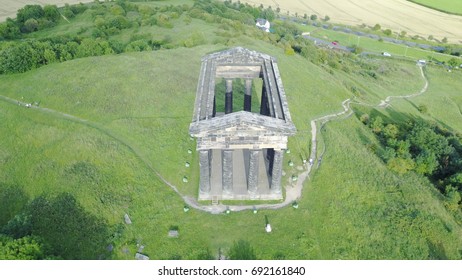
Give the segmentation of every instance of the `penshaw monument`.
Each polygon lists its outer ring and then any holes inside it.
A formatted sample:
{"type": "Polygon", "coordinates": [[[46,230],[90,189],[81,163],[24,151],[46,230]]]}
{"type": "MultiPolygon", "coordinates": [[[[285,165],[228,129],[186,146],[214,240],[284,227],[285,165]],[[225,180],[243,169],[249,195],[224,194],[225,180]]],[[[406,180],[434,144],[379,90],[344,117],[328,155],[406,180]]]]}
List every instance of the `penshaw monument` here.
{"type": "Polygon", "coordinates": [[[196,138],[200,167],[199,200],[273,200],[282,199],[282,173],[284,152],[287,148],[288,136],[295,134],[296,129],[291,119],[283,86],[276,59],[268,55],[240,47],[211,54],[203,57],[197,89],[193,118],[189,130],[190,135],[196,138]]]}

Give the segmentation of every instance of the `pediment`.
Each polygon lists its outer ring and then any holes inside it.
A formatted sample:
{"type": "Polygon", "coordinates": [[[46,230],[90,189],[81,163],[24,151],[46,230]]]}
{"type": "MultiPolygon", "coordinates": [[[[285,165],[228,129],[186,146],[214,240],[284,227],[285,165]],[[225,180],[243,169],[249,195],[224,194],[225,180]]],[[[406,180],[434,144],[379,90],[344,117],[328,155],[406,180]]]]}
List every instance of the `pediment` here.
{"type": "Polygon", "coordinates": [[[240,47],[236,47],[231,49],[220,52],[214,53],[210,55],[204,57],[203,60],[212,60],[218,65],[249,65],[262,64],[266,60],[276,60],[271,56],[244,48],[240,47]]]}
{"type": "Polygon", "coordinates": [[[193,123],[190,126],[190,135],[197,137],[222,136],[236,136],[259,135],[293,135],[295,132],[295,128],[292,123],[289,124],[282,120],[245,111],[239,111],[241,112],[236,112],[193,123]]]}

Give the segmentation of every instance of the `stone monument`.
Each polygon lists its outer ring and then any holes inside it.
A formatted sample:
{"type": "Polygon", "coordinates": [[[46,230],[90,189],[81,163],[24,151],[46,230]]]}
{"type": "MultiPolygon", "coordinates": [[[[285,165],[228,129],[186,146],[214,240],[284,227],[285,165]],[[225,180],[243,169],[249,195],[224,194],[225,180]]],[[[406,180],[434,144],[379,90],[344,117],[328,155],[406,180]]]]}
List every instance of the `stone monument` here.
{"type": "Polygon", "coordinates": [[[203,57],[197,90],[193,119],[189,131],[191,136],[196,137],[200,168],[199,200],[244,200],[251,199],[270,200],[282,198],[282,189],[281,182],[284,152],[287,148],[287,142],[288,136],[295,134],[296,129],[291,119],[285,94],[276,59],[268,55],[240,47],[211,54],[203,57]],[[261,96],[252,96],[252,85],[261,83],[261,96]],[[244,85],[244,92],[233,92],[233,83],[237,81],[244,85]],[[223,100],[218,99],[216,87],[221,85],[225,86],[223,100]],[[238,107],[232,99],[239,94],[243,94],[243,104],[238,107]],[[252,108],[252,98],[257,98],[260,103],[260,108],[252,108]],[[218,101],[225,107],[220,111],[217,105],[218,101]]]}

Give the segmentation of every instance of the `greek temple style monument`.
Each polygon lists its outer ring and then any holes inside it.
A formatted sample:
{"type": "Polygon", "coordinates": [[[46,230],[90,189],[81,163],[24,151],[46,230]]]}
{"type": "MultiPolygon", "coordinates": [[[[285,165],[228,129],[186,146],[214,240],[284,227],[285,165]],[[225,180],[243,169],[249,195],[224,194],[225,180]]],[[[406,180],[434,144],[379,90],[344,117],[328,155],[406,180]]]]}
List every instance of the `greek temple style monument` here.
{"type": "Polygon", "coordinates": [[[189,131],[192,136],[197,138],[197,148],[200,166],[199,200],[242,200],[251,199],[270,200],[282,198],[282,188],[281,183],[284,152],[287,148],[288,136],[295,134],[296,130],[290,115],[276,59],[268,55],[239,47],[203,56],[198,85],[193,118],[189,131]]]}

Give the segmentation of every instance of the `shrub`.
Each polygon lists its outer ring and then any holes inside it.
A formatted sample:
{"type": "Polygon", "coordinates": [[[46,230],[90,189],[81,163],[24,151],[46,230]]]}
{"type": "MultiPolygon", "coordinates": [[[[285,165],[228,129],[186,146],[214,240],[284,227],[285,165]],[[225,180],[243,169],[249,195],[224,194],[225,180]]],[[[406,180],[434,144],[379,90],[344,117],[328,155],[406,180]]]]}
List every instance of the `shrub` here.
{"type": "Polygon", "coordinates": [[[44,13],[44,17],[49,20],[53,22],[55,22],[59,20],[61,16],[58,9],[56,5],[45,5],[43,9],[44,13]]]}
{"type": "Polygon", "coordinates": [[[39,5],[27,5],[17,11],[17,21],[21,27],[28,19],[33,19],[37,20],[43,17],[44,16],[44,12],[43,8],[39,5]]]}
{"type": "Polygon", "coordinates": [[[422,104],[423,105],[419,105],[418,107],[418,111],[424,114],[428,113],[428,108],[427,106],[422,104]]]}
{"type": "Polygon", "coordinates": [[[129,43],[125,49],[126,52],[135,52],[148,51],[152,50],[147,41],[145,40],[138,40],[130,43],[129,43]]]}
{"type": "Polygon", "coordinates": [[[207,41],[206,40],[204,36],[201,32],[194,32],[188,39],[184,41],[184,46],[189,48],[203,44],[207,41]]]}
{"type": "Polygon", "coordinates": [[[286,46],[284,51],[286,55],[294,55],[295,53],[294,48],[293,50],[292,46],[288,45],[286,46]]]}
{"type": "Polygon", "coordinates": [[[28,43],[24,42],[23,43],[15,44],[7,48],[0,51],[0,73],[22,73],[37,67],[38,61],[37,53],[28,43]]]}
{"type": "Polygon", "coordinates": [[[232,247],[230,249],[228,256],[229,259],[234,260],[257,260],[255,252],[253,248],[248,241],[240,240],[236,242],[235,241],[232,247]]]}
{"type": "Polygon", "coordinates": [[[30,18],[25,22],[23,27],[21,29],[22,32],[27,33],[33,32],[38,30],[39,25],[37,20],[33,18],[30,18]]]}

